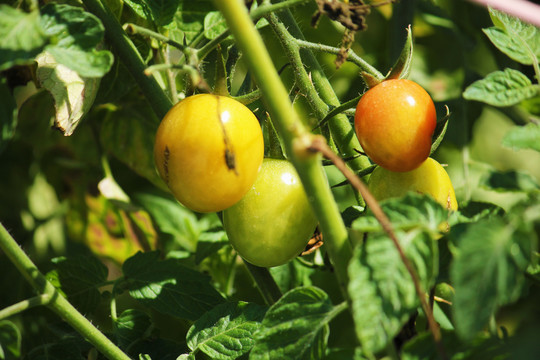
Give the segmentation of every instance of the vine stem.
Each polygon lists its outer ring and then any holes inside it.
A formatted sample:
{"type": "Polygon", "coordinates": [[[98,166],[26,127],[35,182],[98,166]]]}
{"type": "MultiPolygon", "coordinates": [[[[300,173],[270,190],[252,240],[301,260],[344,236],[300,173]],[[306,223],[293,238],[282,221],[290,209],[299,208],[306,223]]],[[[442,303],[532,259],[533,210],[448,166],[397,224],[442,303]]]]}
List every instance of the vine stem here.
{"type": "MultiPolygon", "coordinates": [[[[269,22],[294,70],[296,83],[301,92],[305,97],[320,122],[327,116],[330,111],[329,105],[338,108],[341,104],[322,68],[313,53],[308,49],[303,49],[303,57],[300,53],[301,48],[297,42],[305,40],[303,35],[290,11],[286,9],[277,15],[273,13],[266,17],[269,22]]],[[[355,150],[361,148],[353,128],[345,114],[335,114],[328,123],[328,127],[340,153],[344,157],[350,157],[357,154],[355,150]]],[[[366,156],[360,156],[347,164],[355,171],[359,171],[371,165],[366,156]]],[[[364,206],[364,201],[356,192],[358,204],[364,206]]],[[[381,76],[375,69],[371,68],[374,77],[381,76]]]]}
{"type": "Polygon", "coordinates": [[[68,323],[106,357],[112,360],[129,360],[130,358],[87,319],[72,306],[56,289],[45,277],[27,255],[19,246],[2,224],[0,222],[0,248],[7,256],[23,276],[39,294],[49,297],[48,306],[68,323]]]}
{"type": "Polygon", "coordinates": [[[266,304],[270,306],[277,302],[282,295],[281,291],[275,281],[270,272],[267,268],[259,267],[251,264],[244,260],[244,264],[245,264],[250,274],[254,280],[257,285],[260,292],[266,304]]]}
{"type": "MultiPolygon", "coordinates": [[[[381,81],[384,79],[384,75],[383,75],[376,69],[350,49],[349,49],[347,53],[346,60],[358,66],[361,70],[366,72],[372,75],[381,81]]],[[[314,43],[300,39],[295,39],[300,48],[308,49],[317,51],[321,52],[325,52],[336,55],[340,54],[342,50],[339,48],[326,45],[322,44],[314,43]]]]}
{"type": "Polygon", "coordinates": [[[352,256],[352,247],[348,240],[348,234],[320,163],[320,156],[312,153],[307,150],[314,135],[307,130],[294,110],[285,87],[282,82],[259,33],[258,33],[242,0],[215,0],[214,3],[224,16],[234,37],[261,92],[275,126],[297,171],[308,196],[309,201],[320,224],[330,258],[333,263],[337,279],[344,298],[349,299],[347,291],[348,276],[347,269],[348,263],[352,256]]]}
{"type": "Polygon", "coordinates": [[[38,306],[46,305],[50,302],[51,298],[48,294],[42,294],[31,298],[17,303],[0,310],[0,321],[7,318],[17,314],[31,308],[38,306]]]}
{"type": "Polygon", "coordinates": [[[112,46],[115,52],[128,69],[130,73],[145,95],[155,113],[159,119],[163,118],[173,104],[158,83],[155,78],[146,76],[144,72],[146,68],[144,61],[124,30],[114,15],[101,0],[82,0],[87,9],[99,18],[105,27],[107,40],[112,46]]]}
{"type": "Polygon", "coordinates": [[[434,318],[432,308],[426,299],[425,293],[421,286],[419,278],[410,261],[407,257],[395,234],[392,224],[376,200],[362,180],[351,171],[340,157],[334,153],[322,138],[316,138],[310,147],[310,151],[319,152],[325,157],[332,161],[335,165],[343,174],[355,189],[359,191],[383,229],[389,236],[398,251],[400,258],[413,281],[415,289],[421,303],[422,308],[428,321],[429,329],[434,339],[440,358],[444,360],[448,359],[442,341],[440,329],[434,318]]]}

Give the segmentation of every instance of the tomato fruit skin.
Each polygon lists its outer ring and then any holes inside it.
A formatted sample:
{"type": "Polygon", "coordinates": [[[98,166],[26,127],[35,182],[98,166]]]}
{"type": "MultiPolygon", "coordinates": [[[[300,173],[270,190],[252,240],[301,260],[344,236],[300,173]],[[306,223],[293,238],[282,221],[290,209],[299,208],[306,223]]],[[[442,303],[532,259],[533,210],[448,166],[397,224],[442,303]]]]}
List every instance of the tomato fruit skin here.
{"type": "Polygon", "coordinates": [[[410,80],[404,79],[393,79],[384,81],[370,89],[361,97],[356,108],[355,119],[355,131],[364,152],[371,158],[373,162],[389,170],[401,172],[414,170],[427,159],[430,153],[432,137],[436,124],[436,112],[434,104],[430,96],[421,86],[410,80]]]}
{"type": "Polygon", "coordinates": [[[223,212],[223,224],[231,244],[242,258],[254,265],[262,267],[271,267],[284,264],[296,257],[304,250],[315,229],[317,222],[294,166],[286,160],[264,159],[259,175],[252,188],[241,201],[223,212]]]}
{"type": "Polygon", "coordinates": [[[428,158],[417,168],[408,172],[393,172],[378,166],[372,173],[368,183],[368,188],[376,199],[380,201],[386,199],[404,196],[408,191],[412,191],[432,196],[435,200],[448,209],[453,210],[457,210],[458,206],[453,186],[449,177],[445,169],[434,159],[428,158]]]}
{"type": "Polygon", "coordinates": [[[247,107],[233,99],[227,97],[209,94],[200,94],[186,98],[173,106],[163,119],[157,131],[154,149],[154,157],[158,172],[178,201],[187,207],[198,212],[215,212],[228,208],[240,200],[251,187],[256,178],[264,156],[264,147],[262,131],[257,118],[247,107]],[[229,161],[225,158],[229,154],[229,161]]]}

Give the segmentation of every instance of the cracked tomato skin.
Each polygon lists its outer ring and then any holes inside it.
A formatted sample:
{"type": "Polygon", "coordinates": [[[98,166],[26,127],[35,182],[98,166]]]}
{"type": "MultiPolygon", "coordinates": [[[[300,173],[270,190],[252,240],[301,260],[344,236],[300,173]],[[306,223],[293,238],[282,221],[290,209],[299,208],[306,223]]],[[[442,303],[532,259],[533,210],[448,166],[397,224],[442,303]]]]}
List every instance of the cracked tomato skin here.
{"type": "Polygon", "coordinates": [[[371,158],[373,162],[389,170],[399,172],[410,171],[418,167],[428,158],[431,149],[432,137],[436,124],[436,112],[434,104],[428,93],[419,85],[412,81],[405,79],[392,79],[384,81],[370,89],[362,96],[357,106],[355,116],[355,131],[364,152],[371,158]]]}
{"type": "Polygon", "coordinates": [[[252,186],[256,178],[264,156],[264,147],[262,131],[257,118],[247,107],[235,100],[227,97],[209,94],[200,94],[186,98],[175,105],[164,117],[157,131],[154,149],[154,157],[158,172],[178,201],[187,207],[198,212],[217,212],[232,206],[242,198],[252,186]]]}
{"type": "Polygon", "coordinates": [[[223,212],[223,224],[231,244],[242,258],[254,265],[262,267],[271,267],[284,264],[298,256],[305,248],[316,227],[317,222],[294,166],[286,160],[264,159],[259,175],[252,188],[241,201],[223,212]]]}
{"type": "Polygon", "coordinates": [[[432,196],[435,200],[448,209],[457,211],[458,207],[455,192],[450,179],[445,169],[434,159],[429,158],[417,168],[408,172],[393,172],[378,166],[371,175],[368,184],[369,189],[377,200],[381,201],[386,199],[404,196],[407,192],[412,191],[432,196]]]}

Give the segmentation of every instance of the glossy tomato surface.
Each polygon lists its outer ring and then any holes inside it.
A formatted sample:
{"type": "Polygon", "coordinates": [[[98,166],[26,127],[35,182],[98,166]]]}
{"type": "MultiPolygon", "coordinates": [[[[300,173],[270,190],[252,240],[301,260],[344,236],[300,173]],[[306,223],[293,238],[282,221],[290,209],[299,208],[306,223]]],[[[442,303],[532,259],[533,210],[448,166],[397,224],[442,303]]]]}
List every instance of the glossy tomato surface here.
{"type": "Polygon", "coordinates": [[[265,159],[261,168],[258,178],[251,189],[240,202],[223,212],[223,222],[231,244],[243,258],[254,265],[264,267],[271,267],[284,264],[300,254],[306,246],[316,227],[317,221],[312,211],[302,185],[292,164],[285,160],[265,159]]]}
{"type": "Polygon", "coordinates": [[[372,172],[368,185],[369,189],[377,200],[382,200],[391,198],[404,196],[408,191],[412,191],[432,196],[437,201],[447,208],[453,210],[457,210],[458,206],[451,181],[445,169],[434,159],[429,158],[416,169],[408,172],[393,172],[379,166],[372,172]]]}
{"type": "Polygon", "coordinates": [[[247,107],[231,98],[208,94],[190,96],[176,104],[164,117],[157,131],[154,152],[155,161],[159,174],[166,183],[175,197],[185,206],[197,212],[211,212],[220,211],[233,205],[241,199],[251,187],[256,178],[263,159],[264,149],[262,130],[256,117],[247,107]]]}
{"type": "Polygon", "coordinates": [[[434,104],[428,93],[419,85],[412,81],[405,79],[393,79],[384,81],[370,89],[362,96],[357,106],[355,116],[355,130],[364,152],[377,164],[391,171],[410,171],[416,168],[426,160],[430,153],[432,137],[436,124],[436,113],[434,104]]]}

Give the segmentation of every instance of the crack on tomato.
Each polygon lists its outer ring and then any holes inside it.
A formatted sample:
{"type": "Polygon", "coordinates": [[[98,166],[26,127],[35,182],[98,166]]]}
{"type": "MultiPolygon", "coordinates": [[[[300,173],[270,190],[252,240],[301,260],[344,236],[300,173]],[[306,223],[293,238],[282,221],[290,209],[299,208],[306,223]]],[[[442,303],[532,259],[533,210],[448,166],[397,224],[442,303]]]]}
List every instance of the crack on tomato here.
{"type": "Polygon", "coordinates": [[[165,183],[168,184],[169,184],[169,169],[168,167],[170,155],[170,151],[168,147],[169,146],[165,146],[164,155],[164,161],[163,165],[164,171],[164,175],[165,183]]]}
{"type": "Polygon", "coordinates": [[[228,169],[234,171],[235,175],[239,176],[236,166],[236,157],[232,145],[229,140],[227,132],[225,127],[225,123],[229,120],[230,115],[229,112],[221,112],[221,100],[219,96],[216,96],[217,105],[216,110],[217,108],[217,117],[219,121],[223,134],[223,139],[225,147],[224,156],[225,163],[228,169]]]}

